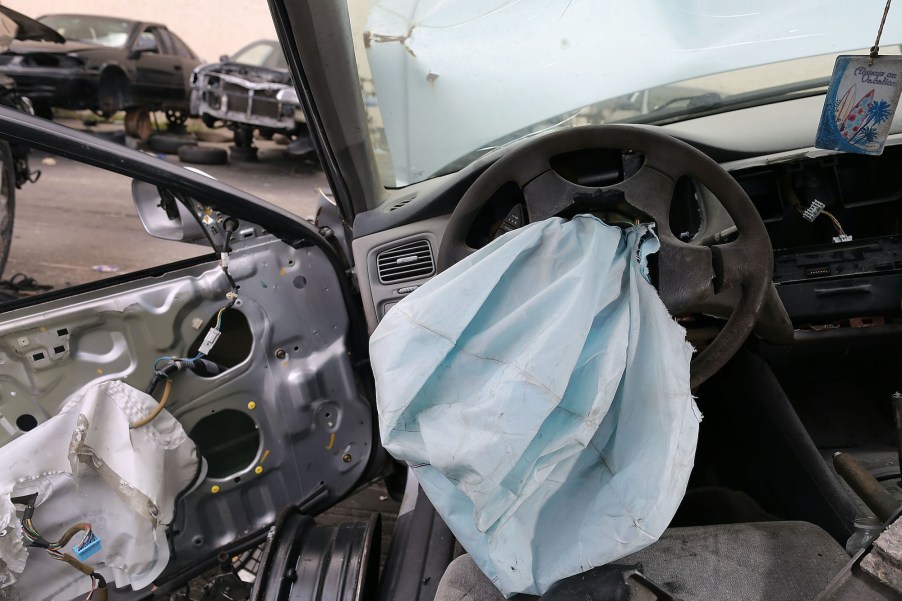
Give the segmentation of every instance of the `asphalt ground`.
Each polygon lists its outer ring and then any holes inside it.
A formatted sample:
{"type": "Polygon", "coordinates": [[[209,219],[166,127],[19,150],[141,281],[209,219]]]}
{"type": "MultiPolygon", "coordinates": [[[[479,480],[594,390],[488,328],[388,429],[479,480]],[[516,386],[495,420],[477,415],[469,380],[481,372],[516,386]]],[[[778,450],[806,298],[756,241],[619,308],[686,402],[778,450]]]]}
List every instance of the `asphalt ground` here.
{"type": "MultiPolygon", "coordinates": [[[[32,168],[42,171],[41,180],[16,191],[14,231],[9,260],[1,278],[7,280],[19,273],[56,289],[97,280],[210,252],[209,247],[154,239],[146,233],[135,212],[131,197],[131,179],[70,160],[34,151],[29,161],[32,168]]],[[[271,141],[260,140],[255,143],[260,149],[257,161],[196,166],[214,177],[305,218],[313,218],[319,188],[328,189],[326,178],[316,162],[286,155],[285,148],[271,141]]],[[[78,120],[60,120],[63,124],[104,135],[121,128],[120,124],[102,124],[88,129],[78,120]]],[[[177,156],[156,154],[161,159],[181,165],[177,156]]],[[[228,143],[202,143],[206,145],[228,148],[228,143]]]]}

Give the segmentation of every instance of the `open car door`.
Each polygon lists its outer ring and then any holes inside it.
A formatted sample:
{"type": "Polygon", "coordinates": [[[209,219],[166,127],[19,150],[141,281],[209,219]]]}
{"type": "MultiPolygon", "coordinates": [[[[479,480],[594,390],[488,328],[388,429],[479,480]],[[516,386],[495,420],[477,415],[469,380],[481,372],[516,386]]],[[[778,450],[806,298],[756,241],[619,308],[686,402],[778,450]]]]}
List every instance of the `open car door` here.
{"type": "MultiPolygon", "coordinates": [[[[31,116],[0,107],[0,139],[132,177],[136,209],[145,228],[157,238],[208,245],[211,251],[198,257],[0,305],[0,449],[21,437],[41,437],[42,425],[58,414],[67,398],[81,388],[104,381],[120,381],[143,392],[171,357],[204,357],[204,367],[171,373],[171,390],[166,407],[195,444],[201,458],[194,481],[177,495],[174,518],[166,530],[170,559],[155,583],[183,579],[213,566],[220,551],[234,553],[261,543],[283,507],[295,506],[312,515],[329,507],[377,470],[373,393],[366,352],[366,333],[344,255],[309,222],[201,174],[31,116]],[[214,329],[219,333],[212,348],[205,344],[214,329]]],[[[96,510],[82,493],[66,499],[67,504],[96,510]]],[[[48,524],[38,497],[32,522],[48,524]]],[[[75,188],[67,210],[78,211],[75,188]]],[[[46,598],[20,590],[23,599],[46,598]]],[[[29,565],[41,549],[30,549],[29,565]]],[[[49,578],[38,572],[29,581],[49,578]]]]}

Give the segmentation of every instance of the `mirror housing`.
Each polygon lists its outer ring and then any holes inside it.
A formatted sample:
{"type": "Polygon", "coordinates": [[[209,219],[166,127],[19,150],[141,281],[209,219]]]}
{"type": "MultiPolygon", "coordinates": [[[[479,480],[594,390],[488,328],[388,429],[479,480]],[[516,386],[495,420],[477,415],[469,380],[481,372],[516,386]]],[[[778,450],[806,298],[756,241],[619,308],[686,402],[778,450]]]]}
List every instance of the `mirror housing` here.
{"type": "Polygon", "coordinates": [[[142,38],[139,38],[135,43],[128,55],[128,59],[133,60],[139,59],[143,53],[158,53],[157,45],[142,38]]]}
{"type": "Polygon", "coordinates": [[[180,202],[176,201],[166,202],[157,186],[138,180],[132,180],[132,198],[139,218],[147,233],[156,238],[183,242],[209,244],[200,225],[188,209],[180,202]]]}

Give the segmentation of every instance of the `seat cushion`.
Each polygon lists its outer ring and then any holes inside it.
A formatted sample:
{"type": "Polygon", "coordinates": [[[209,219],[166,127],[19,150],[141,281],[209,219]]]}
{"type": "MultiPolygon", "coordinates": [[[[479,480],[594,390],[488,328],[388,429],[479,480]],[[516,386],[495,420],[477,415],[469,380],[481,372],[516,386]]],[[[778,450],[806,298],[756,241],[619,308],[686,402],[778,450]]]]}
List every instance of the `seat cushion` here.
{"type": "MultiPolygon", "coordinates": [[[[758,523],[671,528],[654,544],[617,562],[621,564],[641,563],[648,578],[684,601],[748,600],[797,601],[814,598],[850,559],[843,548],[822,529],[808,522],[760,522],[758,523]]],[[[505,599],[466,554],[454,560],[443,576],[435,601],[501,601],[505,599]]],[[[523,600],[536,598],[521,595],[513,598],[523,600]]]]}

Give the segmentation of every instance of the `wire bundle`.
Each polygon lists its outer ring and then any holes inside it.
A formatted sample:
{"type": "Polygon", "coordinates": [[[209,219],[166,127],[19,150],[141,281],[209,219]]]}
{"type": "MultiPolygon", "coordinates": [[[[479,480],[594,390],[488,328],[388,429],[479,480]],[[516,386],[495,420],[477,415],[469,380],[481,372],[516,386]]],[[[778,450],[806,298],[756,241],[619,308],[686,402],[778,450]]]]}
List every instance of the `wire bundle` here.
{"type": "Polygon", "coordinates": [[[69,527],[57,541],[49,541],[42,536],[34,525],[32,519],[38,494],[34,494],[10,499],[15,504],[24,506],[23,515],[21,519],[22,535],[27,546],[45,549],[48,554],[52,559],[69,564],[77,570],[91,578],[92,587],[85,601],[91,600],[104,601],[108,598],[107,584],[103,576],[95,571],[93,567],[86,564],[63,550],[79,532],[84,532],[82,539],[74,548],[75,554],[80,555],[87,550],[89,546],[95,543],[99,544],[99,539],[93,531],[91,525],[86,522],[79,522],[69,527]]]}
{"type": "Polygon", "coordinates": [[[172,386],[171,376],[180,371],[189,370],[209,375],[214,375],[220,372],[220,367],[215,363],[204,359],[218,339],[221,332],[223,314],[236,303],[237,296],[229,293],[229,302],[218,311],[215,322],[208,332],[199,348],[198,353],[192,358],[167,356],[157,358],[154,363],[154,374],[146,390],[147,394],[153,394],[160,382],[165,381],[164,391],[158,404],[147,416],[131,423],[129,428],[136,429],[146,425],[155,419],[166,405],[170,397],[172,386]]]}

